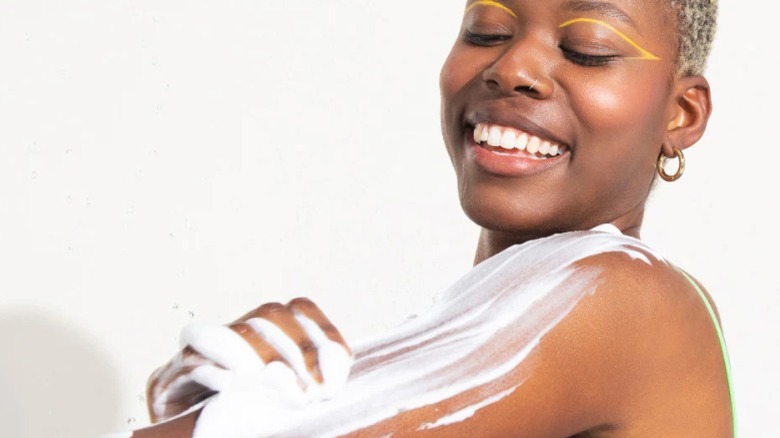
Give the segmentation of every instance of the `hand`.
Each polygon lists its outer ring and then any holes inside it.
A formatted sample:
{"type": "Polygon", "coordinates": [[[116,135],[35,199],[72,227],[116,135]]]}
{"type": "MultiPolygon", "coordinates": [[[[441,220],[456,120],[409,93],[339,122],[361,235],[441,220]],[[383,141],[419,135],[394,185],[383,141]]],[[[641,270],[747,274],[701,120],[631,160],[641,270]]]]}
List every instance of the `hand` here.
{"type": "Polygon", "coordinates": [[[152,422],[163,421],[186,411],[194,405],[231,386],[248,386],[257,385],[272,386],[291,397],[314,399],[329,398],[346,381],[352,361],[352,353],[340,333],[313,302],[304,298],[297,298],[285,305],[278,303],[264,304],[226,326],[194,324],[184,328],[181,337],[183,348],[174,358],[151,375],[147,387],[147,402],[152,422]]]}

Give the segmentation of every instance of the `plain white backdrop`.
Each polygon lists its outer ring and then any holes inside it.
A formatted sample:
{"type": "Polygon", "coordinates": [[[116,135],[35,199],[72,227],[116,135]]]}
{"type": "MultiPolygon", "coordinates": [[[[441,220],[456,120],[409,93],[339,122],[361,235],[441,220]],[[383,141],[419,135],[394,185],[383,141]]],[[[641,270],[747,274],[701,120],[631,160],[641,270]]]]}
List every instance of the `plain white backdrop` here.
{"type": "MultiPolygon", "coordinates": [[[[409,1],[308,0],[88,1],[0,0],[0,415],[4,437],[80,437],[147,424],[143,394],[147,375],[176,352],[178,331],[191,321],[226,322],[263,303],[304,295],[316,300],[350,340],[375,334],[426,308],[432,297],[470,269],[478,230],[460,211],[452,172],[439,132],[438,70],[458,30],[463,3],[446,0],[409,1]]],[[[747,437],[776,436],[780,361],[780,287],[777,280],[779,156],[776,130],[780,95],[774,77],[780,66],[773,18],[757,0],[721,3],[720,30],[708,73],[716,108],[706,137],[688,152],[688,173],[676,184],[661,184],[651,198],[643,238],[702,281],[717,301],[731,352],[741,432],[747,437]]]]}

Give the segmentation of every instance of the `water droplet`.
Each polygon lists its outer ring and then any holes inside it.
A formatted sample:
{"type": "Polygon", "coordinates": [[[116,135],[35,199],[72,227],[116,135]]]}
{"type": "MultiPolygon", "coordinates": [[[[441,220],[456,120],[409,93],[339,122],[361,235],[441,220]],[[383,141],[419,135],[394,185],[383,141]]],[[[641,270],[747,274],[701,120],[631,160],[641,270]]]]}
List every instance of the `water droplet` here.
{"type": "Polygon", "coordinates": [[[172,307],[173,310],[177,310],[179,309],[179,305],[178,303],[174,303],[172,307]]]}
{"type": "Polygon", "coordinates": [[[37,179],[38,177],[38,172],[36,171],[32,171],[31,174],[31,178],[33,179],[37,179]]]}
{"type": "Polygon", "coordinates": [[[69,148],[65,150],[65,154],[69,154],[73,151],[69,148]]]}
{"type": "Polygon", "coordinates": [[[139,394],[138,397],[138,401],[142,403],[145,403],[146,399],[144,395],[143,394],[139,394]]]}
{"type": "Polygon", "coordinates": [[[192,311],[188,311],[188,314],[190,318],[194,318],[195,317],[195,313],[192,311]]]}
{"type": "Polygon", "coordinates": [[[127,423],[128,425],[133,424],[136,422],[136,418],[134,417],[130,417],[127,419],[127,423]]]}
{"type": "Polygon", "coordinates": [[[173,239],[175,237],[174,233],[171,232],[168,234],[169,238],[173,239]]]}

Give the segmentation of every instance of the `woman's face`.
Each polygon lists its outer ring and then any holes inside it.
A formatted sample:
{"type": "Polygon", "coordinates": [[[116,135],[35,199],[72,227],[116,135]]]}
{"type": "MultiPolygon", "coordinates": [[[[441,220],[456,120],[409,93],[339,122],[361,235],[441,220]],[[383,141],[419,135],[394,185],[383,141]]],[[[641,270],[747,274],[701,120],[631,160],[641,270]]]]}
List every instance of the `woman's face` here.
{"type": "Polygon", "coordinates": [[[457,175],[461,203],[469,218],[485,228],[529,237],[574,229],[586,229],[605,222],[619,222],[641,217],[667,128],[675,113],[671,95],[676,50],[673,18],[661,2],[628,0],[588,1],[560,0],[468,1],[461,32],[441,72],[443,136],[457,175]]]}

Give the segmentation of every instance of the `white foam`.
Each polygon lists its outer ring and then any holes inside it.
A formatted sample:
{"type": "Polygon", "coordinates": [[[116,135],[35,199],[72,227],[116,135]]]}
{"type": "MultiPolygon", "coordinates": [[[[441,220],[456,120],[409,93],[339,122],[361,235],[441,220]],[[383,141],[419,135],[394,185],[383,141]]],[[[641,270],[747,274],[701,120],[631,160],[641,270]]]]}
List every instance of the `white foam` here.
{"type": "Polygon", "coordinates": [[[517,385],[491,397],[489,397],[479,402],[466,407],[451,414],[443,417],[432,423],[426,423],[419,427],[418,430],[426,430],[457,423],[472,417],[479,409],[493,404],[505,398],[517,389],[521,385],[517,385]]]}
{"type": "Polygon", "coordinates": [[[187,326],[182,332],[180,339],[183,346],[189,345],[197,351],[225,368],[241,372],[245,370],[252,371],[262,367],[263,363],[248,343],[237,333],[225,326],[199,323],[195,323],[187,326]]]}
{"type": "Polygon", "coordinates": [[[575,263],[591,256],[612,252],[626,254],[633,260],[648,264],[663,260],[638,240],[621,235],[614,227],[601,227],[595,231],[565,233],[513,246],[478,265],[452,286],[428,312],[409,321],[386,335],[360,343],[354,348],[356,360],[348,379],[339,393],[330,400],[309,399],[301,405],[278,402],[280,390],[267,387],[246,388],[232,385],[230,390],[223,391],[207,403],[196,426],[195,436],[199,438],[217,436],[251,437],[277,435],[310,436],[335,436],[356,431],[393,417],[402,412],[438,403],[475,388],[489,388],[495,393],[468,408],[445,414],[436,424],[450,424],[467,419],[476,411],[500,400],[517,388],[517,376],[507,378],[533,351],[544,336],[569,314],[585,296],[594,292],[601,270],[594,268],[575,267],[575,263]]]}

